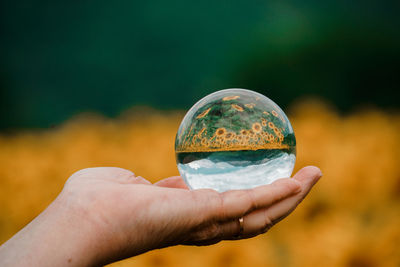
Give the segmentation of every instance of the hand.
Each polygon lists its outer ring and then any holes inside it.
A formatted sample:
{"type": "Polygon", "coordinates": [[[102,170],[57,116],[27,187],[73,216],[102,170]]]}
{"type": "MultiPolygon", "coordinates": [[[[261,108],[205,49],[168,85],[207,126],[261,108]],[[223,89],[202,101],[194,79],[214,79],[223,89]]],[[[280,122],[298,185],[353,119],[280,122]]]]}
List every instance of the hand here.
{"type": "Polygon", "coordinates": [[[269,185],[262,186],[249,190],[235,190],[219,193],[211,189],[189,190],[180,177],[171,177],[152,184],[144,178],[135,176],[132,172],[118,168],[104,167],[81,170],[71,176],[57,199],[39,216],[0,248],[0,265],[40,265],[59,266],[71,264],[76,266],[105,264],[143,253],[150,250],[179,244],[194,245],[208,245],[224,240],[238,239],[239,227],[239,218],[243,217],[243,230],[240,239],[252,237],[265,232],[295,209],[322,175],[317,167],[306,167],[299,171],[292,179],[288,178],[280,179],[269,185]]]}

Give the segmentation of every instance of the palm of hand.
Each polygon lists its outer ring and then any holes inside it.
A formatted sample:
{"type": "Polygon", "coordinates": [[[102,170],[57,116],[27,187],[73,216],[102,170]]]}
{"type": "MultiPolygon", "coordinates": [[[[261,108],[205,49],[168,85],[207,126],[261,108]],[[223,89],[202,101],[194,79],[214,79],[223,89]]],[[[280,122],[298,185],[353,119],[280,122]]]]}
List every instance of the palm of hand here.
{"type": "Polygon", "coordinates": [[[292,179],[281,179],[270,185],[263,186],[250,190],[237,190],[221,193],[208,189],[189,191],[180,177],[173,177],[162,180],[153,185],[142,177],[136,177],[132,172],[118,168],[96,168],[81,170],[70,177],[65,186],[59,198],[90,225],[102,263],[105,263],[132,256],[157,248],[179,244],[203,245],[210,244],[229,239],[237,239],[239,228],[238,218],[244,217],[244,230],[240,238],[247,238],[266,232],[270,227],[290,213],[305,196],[320,177],[320,169],[313,167],[307,167],[302,170],[292,179]]]}

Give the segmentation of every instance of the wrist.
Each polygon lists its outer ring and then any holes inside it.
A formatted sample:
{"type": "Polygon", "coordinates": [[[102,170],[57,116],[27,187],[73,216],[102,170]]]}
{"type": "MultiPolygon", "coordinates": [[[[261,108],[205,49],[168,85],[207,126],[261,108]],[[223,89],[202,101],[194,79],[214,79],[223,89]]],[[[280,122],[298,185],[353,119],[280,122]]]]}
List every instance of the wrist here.
{"type": "Polygon", "coordinates": [[[93,212],[92,208],[87,201],[81,199],[70,192],[64,190],[46,210],[48,214],[48,220],[52,222],[54,234],[51,240],[59,246],[61,263],[66,263],[70,266],[94,266],[101,265],[103,259],[101,258],[105,255],[104,242],[104,234],[100,229],[98,219],[93,212]]]}
{"type": "Polygon", "coordinates": [[[111,262],[125,258],[121,253],[120,248],[127,242],[126,238],[119,233],[119,229],[115,227],[109,217],[106,217],[102,208],[103,206],[98,195],[93,195],[93,192],[77,192],[76,188],[71,190],[68,185],[52,204],[55,211],[50,213],[57,214],[56,231],[60,231],[64,240],[65,237],[65,250],[75,257],[69,262],[76,262],[71,266],[101,266],[111,262]]]}
{"type": "Polygon", "coordinates": [[[79,212],[79,208],[75,207],[69,203],[61,194],[57,199],[50,204],[44,211],[9,240],[0,247],[0,266],[89,266],[95,264],[96,256],[96,239],[92,232],[89,221],[86,221],[83,214],[79,212]]]}
{"type": "Polygon", "coordinates": [[[60,266],[70,264],[70,266],[88,266],[93,265],[96,257],[96,248],[97,240],[87,212],[84,207],[66,197],[62,193],[57,198],[45,211],[44,214],[49,223],[49,230],[46,232],[49,234],[48,241],[52,244],[57,247],[57,251],[59,258],[59,262],[60,266]]]}

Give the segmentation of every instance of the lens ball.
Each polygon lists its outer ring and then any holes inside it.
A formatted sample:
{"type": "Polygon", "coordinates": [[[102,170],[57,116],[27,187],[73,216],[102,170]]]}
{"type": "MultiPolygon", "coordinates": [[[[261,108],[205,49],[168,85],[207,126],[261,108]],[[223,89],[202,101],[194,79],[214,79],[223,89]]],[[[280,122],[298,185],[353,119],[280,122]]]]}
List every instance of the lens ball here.
{"type": "Polygon", "coordinates": [[[199,101],[188,111],[181,123],[176,136],[175,149],[178,169],[186,184],[192,189],[209,188],[222,192],[235,189],[247,189],[262,185],[271,183],[279,178],[290,177],[294,167],[296,156],[296,141],[292,126],[284,112],[271,100],[265,96],[254,91],[242,89],[227,89],[212,93],[199,101]]]}

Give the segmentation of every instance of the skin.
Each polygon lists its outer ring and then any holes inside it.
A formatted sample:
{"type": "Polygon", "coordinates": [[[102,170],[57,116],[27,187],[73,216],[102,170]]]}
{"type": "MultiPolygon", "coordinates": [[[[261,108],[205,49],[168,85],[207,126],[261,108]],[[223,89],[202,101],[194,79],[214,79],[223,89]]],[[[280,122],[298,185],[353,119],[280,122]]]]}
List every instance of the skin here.
{"type": "Polygon", "coordinates": [[[236,190],[220,193],[210,189],[189,190],[180,177],[170,177],[153,184],[125,169],[109,167],[91,168],[78,171],[69,178],[60,194],[41,214],[14,236],[0,247],[0,266],[99,266],[143,253],[150,250],[176,245],[209,245],[224,240],[246,239],[264,233],[279,221],[291,213],[304,198],[322,175],[320,169],[310,166],[302,169],[292,178],[279,179],[274,183],[249,190],[236,190]],[[240,217],[244,217],[243,232],[238,238],[240,217]]]}

